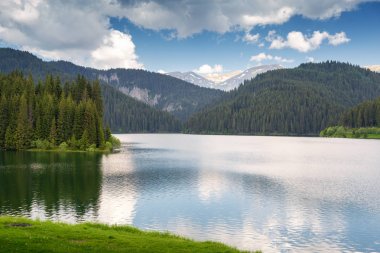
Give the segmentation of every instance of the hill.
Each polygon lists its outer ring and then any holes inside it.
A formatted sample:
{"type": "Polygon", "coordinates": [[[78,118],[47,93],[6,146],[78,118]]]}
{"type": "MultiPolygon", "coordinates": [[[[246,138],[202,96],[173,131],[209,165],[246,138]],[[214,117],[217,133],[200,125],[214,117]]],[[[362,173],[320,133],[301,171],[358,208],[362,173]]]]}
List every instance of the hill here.
{"type": "Polygon", "coordinates": [[[380,74],[348,64],[330,61],[322,63],[312,63],[302,64],[298,67],[293,69],[283,69],[271,71],[260,75],[250,81],[246,81],[242,86],[228,94],[216,104],[207,108],[190,118],[186,125],[186,131],[196,133],[258,134],[287,135],[318,135],[321,130],[330,125],[338,124],[341,113],[365,100],[372,99],[380,95],[380,74]]]}
{"type": "MultiPolygon", "coordinates": [[[[180,131],[181,123],[173,116],[166,112],[162,112],[147,105],[146,104],[124,94],[120,91],[106,83],[102,82],[101,88],[103,97],[104,111],[103,117],[105,125],[109,125],[112,131],[117,132],[176,132],[180,131]]],[[[61,61],[55,62],[45,62],[30,53],[11,49],[2,48],[0,51],[0,72],[7,73],[13,72],[15,69],[23,71],[26,74],[32,74],[36,82],[43,79],[48,74],[61,77],[61,83],[75,80],[79,74],[93,80],[97,78],[97,70],[81,67],[68,62],[61,61]]]]}
{"type": "Polygon", "coordinates": [[[129,69],[120,69],[100,70],[78,66],[72,63],[64,61],[54,61],[46,62],[27,52],[6,48],[0,48],[0,71],[8,73],[16,69],[23,71],[25,73],[31,73],[37,80],[49,74],[58,75],[64,80],[71,80],[79,74],[90,80],[99,79],[103,84],[107,84],[127,95],[145,103],[159,110],[166,111],[180,119],[185,120],[191,115],[222,96],[222,91],[200,87],[170,76],[143,70],[129,69]]]}

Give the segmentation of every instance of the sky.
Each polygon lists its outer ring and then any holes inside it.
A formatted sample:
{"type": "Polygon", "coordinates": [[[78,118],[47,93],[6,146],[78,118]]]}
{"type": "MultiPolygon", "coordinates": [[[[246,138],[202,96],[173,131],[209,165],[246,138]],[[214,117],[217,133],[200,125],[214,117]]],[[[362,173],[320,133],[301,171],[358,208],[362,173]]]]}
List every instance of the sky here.
{"type": "Polygon", "coordinates": [[[380,1],[351,0],[195,0],[2,0],[0,4],[0,47],[10,47],[31,52],[46,60],[67,60],[79,65],[101,69],[118,68],[137,68],[160,72],[183,71],[194,71],[200,74],[223,73],[265,64],[280,64],[286,67],[294,67],[304,62],[318,62],[328,60],[336,60],[364,66],[380,65],[380,1]]]}

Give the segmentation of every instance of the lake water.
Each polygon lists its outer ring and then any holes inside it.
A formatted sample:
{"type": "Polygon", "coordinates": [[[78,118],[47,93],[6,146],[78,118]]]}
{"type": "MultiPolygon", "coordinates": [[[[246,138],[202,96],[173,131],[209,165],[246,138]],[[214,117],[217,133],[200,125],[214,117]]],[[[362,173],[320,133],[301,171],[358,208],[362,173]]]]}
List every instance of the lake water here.
{"type": "Polygon", "coordinates": [[[198,240],[215,240],[244,249],[274,252],[380,252],[380,140],[364,140],[280,137],[214,136],[155,134],[140,135],[118,135],[123,144],[121,153],[107,155],[76,153],[0,152],[0,215],[23,215],[34,218],[57,220],[69,222],[96,221],[112,224],[131,224],[143,229],[168,231],[198,240]]]}

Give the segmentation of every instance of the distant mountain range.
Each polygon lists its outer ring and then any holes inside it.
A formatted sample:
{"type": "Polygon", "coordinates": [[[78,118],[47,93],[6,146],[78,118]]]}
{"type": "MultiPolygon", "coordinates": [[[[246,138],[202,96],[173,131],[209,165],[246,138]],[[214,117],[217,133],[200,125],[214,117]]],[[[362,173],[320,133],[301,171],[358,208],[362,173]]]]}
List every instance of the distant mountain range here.
{"type": "Polygon", "coordinates": [[[84,76],[88,79],[98,79],[128,96],[133,98],[159,110],[165,111],[184,121],[191,115],[222,96],[224,92],[217,90],[198,86],[170,76],[143,70],[129,69],[120,69],[100,70],[78,66],[70,62],[62,61],[43,61],[30,53],[7,48],[0,48],[0,71],[7,73],[16,70],[22,71],[26,74],[31,73],[36,79],[45,78],[46,74],[51,74],[60,76],[64,80],[70,80],[74,78],[79,74],[84,76]]]}
{"type": "Polygon", "coordinates": [[[235,71],[230,73],[220,74],[211,74],[203,76],[191,71],[187,72],[171,72],[166,74],[193,84],[203,87],[223,90],[228,91],[232,90],[236,88],[245,81],[254,78],[259,74],[272,70],[282,69],[283,67],[280,65],[263,65],[261,66],[254,67],[244,70],[246,71],[235,71]]]}
{"type": "Polygon", "coordinates": [[[167,73],[167,75],[180,79],[198,86],[203,87],[210,88],[214,88],[215,83],[213,81],[209,80],[202,76],[196,73],[191,71],[187,72],[180,72],[176,71],[178,72],[173,72],[167,73]]]}

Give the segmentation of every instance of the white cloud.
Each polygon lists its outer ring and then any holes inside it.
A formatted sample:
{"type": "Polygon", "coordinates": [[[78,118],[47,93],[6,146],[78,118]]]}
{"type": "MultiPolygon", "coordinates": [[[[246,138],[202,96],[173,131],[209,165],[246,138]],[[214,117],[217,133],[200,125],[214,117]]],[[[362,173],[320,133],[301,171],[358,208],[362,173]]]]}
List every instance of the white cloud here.
{"type": "Polygon", "coordinates": [[[39,55],[46,59],[61,59],[70,61],[81,65],[100,68],[122,67],[127,68],[140,68],[144,66],[138,62],[138,58],[135,52],[135,46],[130,35],[110,29],[109,24],[109,14],[113,12],[112,7],[108,0],[78,2],[74,1],[19,0],[21,1],[0,1],[0,39],[4,44],[13,45],[39,55]]]}
{"type": "Polygon", "coordinates": [[[223,66],[218,64],[214,65],[213,67],[207,64],[204,64],[197,69],[193,70],[195,73],[202,74],[208,74],[219,73],[223,72],[223,66]]]}
{"type": "Polygon", "coordinates": [[[274,61],[280,63],[290,63],[294,61],[291,59],[287,59],[279,56],[275,56],[268,54],[261,52],[263,53],[256,54],[258,55],[251,56],[250,61],[254,61],[258,63],[260,63],[264,61],[274,61]]]}
{"type": "MultiPolygon", "coordinates": [[[[123,32],[117,33],[111,29],[110,17],[126,18],[136,25],[157,31],[164,30],[168,33],[170,38],[185,38],[204,31],[223,33],[233,31],[250,31],[257,25],[281,24],[288,21],[292,16],[297,15],[313,19],[325,19],[339,16],[342,12],[352,10],[359,4],[368,0],[294,0],[272,1],[253,0],[249,1],[241,0],[232,1],[224,0],[195,1],[181,0],[174,1],[164,0],[91,0],[71,1],[57,0],[53,1],[43,0],[6,0],[0,2],[0,44],[14,45],[22,49],[29,50],[45,58],[57,58],[88,66],[138,68],[142,67],[135,52],[135,46],[131,36],[123,32]],[[110,45],[117,46],[115,50],[111,50],[110,45]],[[105,51],[108,55],[99,55],[105,51]]],[[[301,44],[293,43],[293,47],[299,46],[301,50],[307,51],[319,46],[311,43],[310,36],[305,36],[301,34],[293,34],[296,38],[301,40],[301,44]]],[[[349,41],[345,33],[341,32],[327,37],[322,33],[323,40],[327,39],[330,45],[338,45],[349,41]]],[[[271,41],[273,48],[279,47],[290,47],[291,43],[283,39],[276,42],[271,41]]],[[[258,38],[257,34],[247,34],[245,40],[253,42],[258,38]]]]}
{"type": "Polygon", "coordinates": [[[351,39],[347,38],[345,32],[342,32],[338,33],[334,34],[336,35],[331,35],[328,37],[329,43],[330,44],[336,46],[344,43],[348,43],[350,40],[351,39]]]}
{"type": "Polygon", "coordinates": [[[161,70],[157,70],[157,73],[164,74],[168,73],[164,70],[160,69],[161,70]]]}
{"type": "Polygon", "coordinates": [[[242,39],[243,41],[248,43],[249,44],[253,44],[258,43],[260,36],[260,34],[256,33],[258,34],[253,34],[253,35],[249,33],[246,33],[242,39]]]}
{"type": "Polygon", "coordinates": [[[138,58],[135,52],[135,46],[132,41],[132,37],[128,34],[123,33],[116,30],[111,30],[109,34],[105,36],[101,45],[95,50],[91,52],[91,58],[88,65],[98,68],[106,69],[111,68],[115,66],[127,68],[143,68],[142,64],[138,62],[138,58]]]}
{"type": "Polygon", "coordinates": [[[326,19],[339,16],[343,12],[355,9],[360,3],[370,1],[368,0],[293,0],[271,1],[253,0],[249,1],[241,0],[230,1],[226,0],[218,0],[198,1],[178,0],[174,1],[164,0],[118,0],[124,7],[117,10],[117,15],[123,17],[127,18],[137,25],[146,28],[158,31],[165,29],[174,30],[177,37],[182,38],[204,31],[212,31],[220,33],[236,30],[250,30],[254,27],[259,25],[282,24],[286,22],[293,16],[298,15],[311,19],[326,19]]]}
{"type": "Polygon", "coordinates": [[[337,33],[333,35],[331,35],[327,32],[314,31],[312,35],[309,36],[305,35],[301,32],[297,31],[293,31],[288,34],[286,39],[278,35],[277,35],[275,31],[270,31],[265,39],[270,42],[271,42],[270,49],[276,49],[291,48],[297,50],[301,52],[308,52],[317,49],[322,44],[324,40],[328,40],[329,44],[336,46],[345,43],[349,42],[350,40],[344,32],[337,33]]]}
{"type": "Polygon", "coordinates": [[[305,58],[307,62],[312,62],[310,63],[315,62],[315,58],[313,57],[308,56],[305,58]]]}

